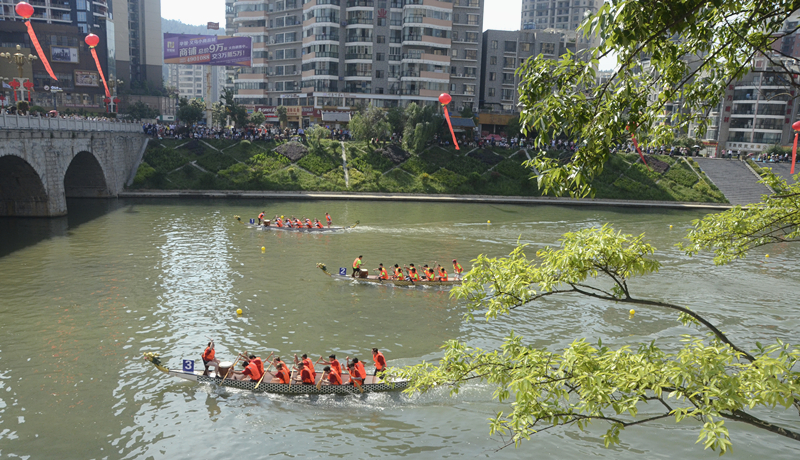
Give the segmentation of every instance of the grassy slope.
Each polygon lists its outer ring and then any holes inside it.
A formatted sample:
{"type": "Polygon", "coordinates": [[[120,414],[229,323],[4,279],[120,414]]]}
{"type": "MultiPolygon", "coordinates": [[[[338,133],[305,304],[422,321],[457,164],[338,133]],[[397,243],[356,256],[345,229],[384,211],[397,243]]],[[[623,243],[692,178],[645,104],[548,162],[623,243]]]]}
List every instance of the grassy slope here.
{"type": "MultiPolygon", "coordinates": [[[[520,164],[528,158],[522,150],[496,149],[455,151],[451,148],[430,147],[419,155],[412,155],[398,166],[377,152],[373,146],[360,142],[346,142],[349,183],[347,188],[341,158],[341,143],[324,139],[319,150],[310,149],[308,154],[295,163],[274,151],[278,144],[258,142],[253,143],[222,140],[188,141],[163,140],[150,142],[133,188],[141,189],[296,190],[457,194],[475,194],[521,196],[541,196],[535,181],[530,179],[531,171],[520,164]]],[[[663,176],[637,162],[638,155],[616,155],[607,163],[604,173],[595,180],[596,198],[708,202],[725,202],[724,196],[707,180],[699,178],[689,165],[692,161],[679,158],[658,157],[671,166],[663,176]]]]}

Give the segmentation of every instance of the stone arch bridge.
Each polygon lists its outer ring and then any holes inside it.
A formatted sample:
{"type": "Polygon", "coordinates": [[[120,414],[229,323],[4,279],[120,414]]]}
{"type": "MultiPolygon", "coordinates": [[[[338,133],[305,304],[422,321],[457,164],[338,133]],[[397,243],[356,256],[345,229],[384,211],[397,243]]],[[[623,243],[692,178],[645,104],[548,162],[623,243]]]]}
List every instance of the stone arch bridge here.
{"type": "Polygon", "coordinates": [[[146,147],[147,137],[142,134],[141,125],[134,123],[110,122],[9,116],[0,116],[0,216],[62,216],[67,214],[66,198],[79,197],[116,197],[133,177],[146,147]]]}

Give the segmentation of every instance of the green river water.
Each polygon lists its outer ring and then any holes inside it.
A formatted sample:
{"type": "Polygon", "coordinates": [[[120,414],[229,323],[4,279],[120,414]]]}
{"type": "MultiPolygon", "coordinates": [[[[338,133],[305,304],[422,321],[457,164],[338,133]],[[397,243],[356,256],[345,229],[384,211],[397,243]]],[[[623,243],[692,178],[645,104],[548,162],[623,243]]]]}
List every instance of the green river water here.
{"type": "MultiPolygon", "coordinates": [[[[511,329],[538,346],[556,349],[581,336],[615,345],[655,340],[667,348],[690,329],[680,326],[670,314],[640,307],[631,319],[626,308],[580,298],[549,300],[493,322],[461,320],[465,309],[444,290],[354,285],[326,278],[314,265],[323,261],[333,272],[363,253],[367,269],[379,264],[447,262],[456,257],[467,270],[476,254],[505,256],[519,240],[537,247],[555,244],[562,233],[608,222],[625,233],[646,233],[663,264],[662,273],[630,282],[638,296],[669,300],[703,312],[735,341],[750,349],[756,340],[798,342],[797,263],[800,245],[771,246],[727,267],[715,267],[707,254],[689,259],[674,247],[700,211],[467,204],[393,203],[349,201],[165,200],[80,201],[69,201],[69,217],[54,219],[0,219],[0,458],[61,459],[177,459],[221,457],[378,458],[717,458],[717,454],[694,444],[700,429],[693,421],[677,425],[670,420],[625,430],[621,446],[605,450],[601,438],[606,426],[599,424],[582,433],[575,428],[545,431],[520,447],[497,450],[504,440],[490,437],[487,419],[505,407],[491,400],[493,387],[472,383],[452,398],[445,389],[418,396],[390,393],[349,396],[291,397],[252,393],[177,380],[160,373],[140,358],[145,351],[159,352],[168,367],[179,368],[183,359],[198,359],[208,336],[216,338],[218,358],[226,359],[245,349],[287,358],[293,354],[359,356],[371,364],[370,347],[383,349],[391,367],[437,359],[443,341],[458,338],[476,346],[495,347],[511,329]],[[322,218],[329,211],[336,224],[362,222],[354,230],[335,234],[295,234],[255,230],[236,222],[232,216],[255,217],[262,209],[269,216],[281,214],[322,218]]],[[[734,443],[732,458],[800,458],[800,444],[742,425],[729,423],[734,443]]],[[[779,411],[769,419],[797,428],[797,413],[779,411]]]]}

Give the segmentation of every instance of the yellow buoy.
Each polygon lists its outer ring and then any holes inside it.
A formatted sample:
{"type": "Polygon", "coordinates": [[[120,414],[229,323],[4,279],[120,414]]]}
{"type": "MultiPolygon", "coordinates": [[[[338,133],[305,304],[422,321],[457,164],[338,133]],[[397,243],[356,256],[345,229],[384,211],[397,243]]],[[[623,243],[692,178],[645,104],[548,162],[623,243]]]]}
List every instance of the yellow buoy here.
{"type": "Polygon", "coordinates": [[[265,251],[265,247],[262,246],[261,249],[263,253],[265,251]]]}
{"type": "Polygon", "coordinates": [[[765,258],[769,258],[769,254],[767,254],[766,253],[765,258]]]}
{"type": "Polygon", "coordinates": [[[487,224],[490,224],[492,222],[489,220],[487,220],[487,224]]]}
{"type": "Polygon", "coordinates": [[[237,309],[236,311],[238,315],[242,315],[242,309],[237,309]]]}
{"type": "Polygon", "coordinates": [[[673,225],[670,225],[669,228],[673,228],[673,225]]]}
{"type": "Polygon", "coordinates": [[[635,313],[635,310],[633,309],[632,308],[629,312],[632,317],[635,313]]]}

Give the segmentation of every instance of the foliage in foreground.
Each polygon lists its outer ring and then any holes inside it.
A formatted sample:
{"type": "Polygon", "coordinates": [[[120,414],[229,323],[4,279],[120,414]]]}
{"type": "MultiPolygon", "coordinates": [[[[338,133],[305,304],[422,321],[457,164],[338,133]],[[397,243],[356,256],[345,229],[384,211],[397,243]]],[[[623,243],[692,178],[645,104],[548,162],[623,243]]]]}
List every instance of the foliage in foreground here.
{"type": "Polygon", "coordinates": [[[614,349],[579,338],[560,353],[526,345],[523,338],[512,333],[496,351],[475,348],[454,340],[444,344],[444,358],[437,364],[425,363],[394,371],[411,382],[408,392],[423,392],[440,385],[450,385],[455,394],[467,382],[478,380],[498,385],[493,397],[510,406],[489,420],[492,434],[510,435],[510,443],[517,445],[537,432],[561,426],[576,426],[583,430],[590,422],[602,422],[609,428],[603,438],[606,446],[618,444],[624,428],[667,418],[680,422],[690,418],[702,423],[697,441],[721,454],[730,451],[731,441],[726,421],[738,421],[799,441],[800,433],[751,415],[753,408],[776,410],[791,408],[800,409],[800,373],[793,369],[800,357],[800,351],[778,340],[772,345],[753,344],[754,352],[747,352],[697,312],[665,302],[633,297],[628,281],[658,271],[661,265],[652,257],[656,249],[644,241],[644,236],[623,235],[606,226],[565,234],[558,249],[548,248],[539,251],[537,263],[527,258],[521,245],[506,258],[477,257],[462,286],[454,288],[452,296],[467,302],[469,320],[480,310],[489,321],[521,307],[535,308],[535,301],[552,296],[581,295],[613,303],[647,306],[675,314],[684,325],[694,325],[708,332],[705,337],[684,336],[676,352],[665,351],[654,342],[614,349]]]}
{"type": "Polygon", "coordinates": [[[800,9],[800,3],[794,0],[758,0],[724,1],[689,0],[677,1],[609,0],[601,3],[596,14],[587,16],[579,29],[584,35],[599,37],[601,45],[588,51],[567,54],[556,60],[541,55],[529,60],[518,70],[521,80],[519,88],[522,124],[538,145],[544,147],[556,138],[579,141],[579,150],[565,162],[538,152],[532,163],[538,172],[538,184],[546,191],[577,196],[592,195],[592,180],[603,171],[613,147],[630,142],[632,131],[644,145],[671,145],[675,132],[688,132],[691,124],[696,124],[693,135],[700,138],[704,133],[712,112],[724,95],[726,87],[751,70],[757,56],[764,56],[775,77],[786,85],[797,86],[787,60],[794,58],[780,52],[776,42],[796,31],[797,27],[783,29],[785,21],[800,9]],[[616,54],[616,66],[611,78],[601,86],[596,84],[596,68],[601,58],[616,54]],[[681,100],[681,110],[670,113],[668,123],[664,122],[665,104],[681,100]],[[641,62],[643,55],[648,58],[646,65],[641,62]]]}

